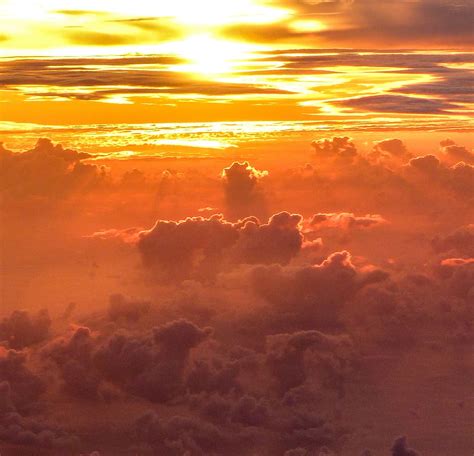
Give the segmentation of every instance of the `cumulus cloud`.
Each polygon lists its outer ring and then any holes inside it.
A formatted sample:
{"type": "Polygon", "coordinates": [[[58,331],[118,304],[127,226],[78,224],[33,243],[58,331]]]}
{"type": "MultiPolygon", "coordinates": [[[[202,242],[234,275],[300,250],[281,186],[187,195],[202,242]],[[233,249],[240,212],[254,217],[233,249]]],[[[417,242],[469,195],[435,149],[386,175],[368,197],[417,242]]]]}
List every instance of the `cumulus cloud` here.
{"type": "Polygon", "coordinates": [[[29,446],[35,449],[41,448],[57,452],[77,450],[80,442],[79,438],[74,435],[70,434],[57,425],[40,421],[23,416],[18,412],[13,404],[11,387],[9,382],[0,382],[0,440],[18,446],[22,449],[29,446]]]}
{"type": "Polygon", "coordinates": [[[53,361],[59,369],[61,381],[66,392],[79,397],[94,399],[98,397],[101,380],[100,376],[93,370],[93,364],[92,355],[95,343],[93,334],[88,327],[78,327],[73,329],[69,335],[57,338],[52,341],[42,349],[42,355],[43,359],[53,361]]]}
{"type": "Polygon", "coordinates": [[[232,165],[224,169],[222,173],[222,177],[224,184],[225,195],[227,204],[232,215],[239,217],[249,215],[256,215],[251,211],[259,211],[258,206],[264,204],[263,200],[264,196],[259,184],[262,179],[268,175],[268,171],[260,171],[254,168],[247,162],[240,163],[235,161],[232,165]]]}
{"type": "Polygon", "coordinates": [[[332,254],[320,264],[308,266],[283,267],[278,265],[264,266],[257,266],[250,272],[250,279],[252,287],[256,294],[278,309],[279,318],[288,325],[296,323],[300,326],[322,328],[338,325],[340,312],[346,301],[353,297],[357,291],[370,284],[378,282],[387,278],[387,273],[375,268],[365,270],[356,268],[351,261],[351,256],[346,250],[332,254]]]}
{"type": "Polygon", "coordinates": [[[474,225],[468,225],[459,228],[452,232],[444,236],[436,236],[432,241],[432,245],[434,250],[439,253],[453,252],[464,257],[474,257],[474,225]]]}
{"type": "MultiPolygon", "coordinates": [[[[28,444],[35,451],[90,453],[93,448],[105,455],[119,447],[131,454],[239,454],[312,455],[361,454],[361,448],[372,447],[374,455],[387,450],[386,434],[403,432],[398,423],[422,426],[443,438],[446,449],[461,447],[467,426],[467,407],[462,406],[470,391],[457,374],[468,368],[468,347],[473,339],[470,318],[474,279],[472,227],[469,223],[470,164],[443,160],[440,152],[412,158],[404,143],[395,139],[379,140],[365,156],[348,136],[317,140],[313,147],[317,160],[306,166],[307,155],[296,157],[293,174],[270,159],[261,159],[273,178],[264,178],[249,164],[228,167],[239,176],[216,177],[228,159],[147,161],[146,176],[134,163],[120,162],[117,183],[90,197],[100,216],[83,209],[81,192],[73,202],[61,200],[72,216],[67,243],[60,238],[65,233],[49,222],[42,232],[51,238],[42,273],[22,281],[19,304],[31,295],[29,308],[39,309],[48,303],[51,317],[46,312],[18,311],[5,314],[0,326],[0,426],[0,439],[19,454],[28,444]],[[268,220],[250,216],[234,222],[222,215],[182,218],[186,214],[212,213],[222,205],[222,186],[237,189],[251,204],[264,181],[266,202],[273,215],[268,220]],[[439,381],[443,383],[443,413],[455,416],[460,429],[446,428],[431,418],[438,405],[423,408],[439,381]],[[49,418],[64,416],[63,404],[69,404],[63,428],[51,424],[49,418]],[[142,186],[147,187],[148,206],[135,203],[142,186]],[[413,403],[415,390],[420,404],[412,414],[399,401],[413,403]],[[77,325],[64,333],[64,325],[73,318],[77,325]],[[382,412],[387,417],[382,425],[372,418],[382,412]],[[147,225],[158,217],[152,229],[122,227],[147,225]],[[78,302],[61,316],[67,302],[78,302]],[[111,191],[119,202],[109,205],[111,191]],[[188,196],[200,192],[190,205],[188,196]],[[91,264],[97,274],[87,275],[91,264]],[[159,204],[152,206],[157,192],[159,204]]],[[[60,175],[69,173],[74,164],[91,159],[46,141],[33,154],[39,161],[53,157],[60,175]]],[[[23,255],[28,259],[17,258],[17,243],[11,246],[13,266],[29,264],[44,237],[23,255]]],[[[391,453],[398,455],[417,454],[399,439],[391,453]]],[[[15,239],[29,238],[38,226],[25,223],[15,239]]],[[[0,152],[9,161],[16,153],[3,148],[0,152]]]]}
{"type": "Polygon", "coordinates": [[[84,163],[84,160],[93,157],[89,154],[65,148],[59,144],[54,145],[51,140],[44,138],[38,141],[33,149],[20,153],[12,153],[4,148],[0,148],[0,176],[1,184],[0,191],[13,195],[46,196],[50,198],[61,198],[75,191],[87,191],[95,188],[106,180],[107,174],[107,168],[84,163]]]}
{"type": "Polygon", "coordinates": [[[8,382],[8,400],[18,411],[28,411],[35,407],[36,402],[46,389],[46,384],[39,376],[32,372],[30,368],[26,365],[27,361],[27,353],[17,351],[0,347],[0,382],[8,382]]]}
{"type": "Polygon", "coordinates": [[[446,190],[464,195],[467,201],[474,197],[474,165],[470,165],[463,162],[460,162],[455,165],[450,167],[445,165],[433,154],[423,155],[411,159],[405,169],[408,173],[409,179],[415,178],[416,180],[421,181],[426,185],[429,183],[432,187],[435,185],[440,187],[446,194],[446,190]],[[415,174],[410,172],[415,170],[415,174]]]}
{"type": "Polygon", "coordinates": [[[351,162],[353,158],[357,156],[357,150],[350,137],[334,137],[333,138],[316,140],[312,142],[312,146],[315,152],[317,158],[325,159],[326,158],[335,158],[351,162]]]}
{"type": "Polygon", "coordinates": [[[21,349],[45,340],[48,337],[51,320],[47,310],[40,311],[35,315],[31,315],[27,310],[15,310],[7,317],[0,321],[0,342],[5,342],[11,349],[21,349]]]}
{"type": "Polygon", "coordinates": [[[158,273],[164,273],[167,278],[178,279],[212,276],[227,264],[287,263],[300,252],[303,242],[303,236],[300,230],[301,216],[283,212],[272,216],[266,224],[262,224],[255,218],[247,218],[235,223],[226,221],[222,215],[214,215],[209,218],[195,217],[178,222],[166,221],[158,221],[152,229],[141,233],[138,243],[138,248],[142,256],[145,266],[156,269],[158,273]]]}
{"type": "Polygon", "coordinates": [[[346,336],[330,336],[317,331],[301,331],[290,334],[280,334],[267,337],[266,361],[273,375],[276,379],[282,393],[301,385],[307,380],[309,368],[307,364],[316,363],[321,384],[329,388],[333,388],[342,395],[344,380],[351,372],[351,366],[355,361],[355,355],[352,341],[346,336]]]}
{"type": "Polygon", "coordinates": [[[191,350],[205,341],[213,333],[210,328],[200,328],[186,320],[177,320],[153,329],[152,333],[142,336],[136,336],[119,333],[113,335],[102,345],[98,349],[94,356],[96,364],[109,380],[119,385],[126,390],[153,401],[160,402],[167,401],[183,393],[184,381],[184,370],[191,350]]]}
{"type": "Polygon", "coordinates": [[[394,139],[385,139],[381,141],[376,141],[369,156],[370,159],[378,163],[382,163],[400,165],[406,163],[413,156],[408,151],[402,140],[393,138],[394,139]]]}
{"type": "Polygon", "coordinates": [[[153,411],[141,417],[135,422],[134,431],[136,440],[154,453],[171,455],[178,454],[194,454],[201,456],[208,454],[214,454],[224,453],[243,447],[245,441],[247,448],[254,439],[253,432],[249,430],[229,430],[189,416],[174,416],[168,419],[159,418],[153,411]]]}
{"type": "Polygon", "coordinates": [[[470,165],[474,164],[474,153],[467,148],[463,146],[458,145],[453,141],[449,139],[441,141],[440,145],[441,155],[441,159],[446,161],[451,164],[455,164],[461,162],[463,162],[470,165]]]}
{"type": "MultiPolygon", "coordinates": [[[[474,258],[446,258],[440,262],[440,264],[435,266],[435,272],[443,279],[447,281],[448,285],[448,289],[451,295],[468,300],[472,300],[474,297],[474,258]]],[[[465,322],[467,327],[469,323],[465,322]]]]}

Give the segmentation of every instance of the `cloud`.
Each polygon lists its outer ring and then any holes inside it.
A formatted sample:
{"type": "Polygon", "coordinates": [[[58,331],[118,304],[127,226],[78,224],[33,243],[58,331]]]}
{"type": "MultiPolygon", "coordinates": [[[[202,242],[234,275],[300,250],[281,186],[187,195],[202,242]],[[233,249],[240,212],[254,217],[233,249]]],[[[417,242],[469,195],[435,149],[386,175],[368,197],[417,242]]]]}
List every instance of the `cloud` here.
{"type": "Polygon", "coordinates": [[[335,158],[350,162],[353,158],[357,156],[357,150],[350,137],[334,137],[333,138],[316,140],[311,143],[317,158],[325,159],[330,158],[335,158]]]}
{"type": "Polygon", "coordinates": [[[351,365],[355,360],[355,356],[352,341],[347,336],[330,336],[317,331],[301,331],[290,334],[278,334],[267,337],[266,348],[266,361],[273,376],[277,379],[281,393],[284,393],[291,389],[302,385],[308,378],[307,355],[309,354],[314,362],[321,365],[318,371],[322,385],[335,390],[342,394],[345,377],[351,373],[351,365]]]}
{"type": "Polygon", "coordinates": [[[470,165],[474,164],[474,153],[464,146],[460,146],[450,139],[445,140],[441,141],[440,146],[441,155],[440,158],[445,161],[451,164],[456,164],[459,162],[463,162],[470,165]]]}
{"type": "Polygon", "coordinates": [[[374,142],[373,150],[369,153],[368,158],[378,163],[390,165],[400,165],[406,163],[413,156],[407,149],[404,143],[400,139],[392,138],[374,142]]]}
{"type": "Polygon", "coordinates": [[[297,39],[304,35],[294,31],[289,28],[288,25],[276,23],[277,24],[237,24],[224,27],[220,31],[223,37],[239,40],[249,41],[259,43],[267,43],[279,41],[289,41],[297,39]]]}
{"type": "Polygon", "coordinates": [[[32,316],[28,311],[14,310],[9,317],[3,318],[0,322],[0,341],[6,343],[9,348],[16,349],[21,349],[45,340],[49,335],[49,329],[51,324],[51,320],[47,310],[39,311],[36,315],[32,316]]]}
{"type": "Polygon", "coordinates": [[[51,360],[56,364],[59,370],[62,384],[66,392],[74,396],[89,399],[96,399],[100,394],[99,390],[101,382],[101,377],[93,368],[92,354],[95,346],[94,336],[88,327],[77,327],[72,329],[68,336],[59,337],[51,341],[43,348],[41,353],[42,357],[45,361],[51,360]]]}
{"type": "Polygon", "coordinates": [[[330,227],[346,229],[368,228],[380,225],[386,223],[386,221],[382,216],[375,214],[369,214],[365,216],[356,216],[352,213],[317,213],[308,222],[309,229],[317,229],[321,227],[330,227]]]}
{"type": "Polygon", "coordinates": [[[155,402],[164,402],[184,393],[184,372],[191,350],[204,342],[213,333],[211,328],[200,328],[187,320],[181,319],[154,328],[150,335],[135,336],[119,333],[112,335],[104,344],[99,347],[94,355],[94,361],[106,378],[120,386],[125,390],[155,402]]]}
{"type": "Polygon", "coordinates": [[[96,188],[107,181],[107,168],[85,163],[83,161],[92,157],[90,154],[69,149],[64,149],[61,144],[54,145],[50,139],[43,138],[38,140],[33,149],[20,153],[12,153],[4,148],[0,148],[0,178],[1,182],[0,191],[13,196],[46,196],[52,199],[63,198],[74,192],[84,192],[96,188]]]}
{"type": "MultiPolygon", "coordinates": [[[[451,68],[441,65],[439,65],[428,70],[432,77],[432,82],[415,83],[404,87],[398,88],[393,90],[394,93],[400,93],[449,99],[450,101],[462,104],[472,103],[474,100],[474,90],[469,82],[471,77],[470,70],[459,68],[451,68]]],[[[417,70],[408,70],[408,72],[414,72],[417,70]]]]}
{"type": "MultiPolygon", "coordinates": [[[[264,85],[220,82],[196,77],[185,73],[171,70],[169,66],[184,62],[179,57],[163,55],[153,56],[123,57],[116,57],[109,60],[100,57],[95,58],[29,59],[11,60],[0,65],[0,83],[8,89],[15,90],[22,89],[28,94],[28,86],[44,87],[43,91],[35,89],[34,97],[68,98],[73,99],[99,100],[116,95],[199,94],[213,96],[232,95],[267,94],[281,95],[289,92],[264,85]],[[100,71],[90,69],[90,65],[102,67],[100,71]]],[[[84,36],[87,40],[108,41],[110,45],[125,39],[122,35],[113,37],[92,34],[84,36]]]]}
{"type": "Polygon", "coordinates": [[[444,189],[444,191],[451,191],[463,196],[467,202],[474,197],[474,165],[470,165],[463,162],[460,162],[455,165],[450,167],[446,166],[433,154],[416,157],[410,160],[408,164],[404,169],[408,178],[417,180],[419,182],[423,182],[424,186],[428,184],[428,179],[431,179],[431,187],[436,185],[444,189]]]}
{"type": "MultiPolygon", "coordinates": [[[[169,21],[164,18],[133,18],[109,19],[103,22],[99,25],[102,30],[95,30],[93,25],[82,26],[66,31],[65,35],[71,44],[75,44],[89,46],[111,46],[128,45],[148,43],[157,43],[179,39],[182,35],[181,30],[169,21]],[[110,27],[111,32],[102,31],[110,27]],[[122,26],[118,32],[116,26],[122,26]],[[133,28],[126,31],[125,27],[133,28]]],[[[88,16],[84,12],[78,11],[76,15],[88,16]]]]}
{"type": "Polygon", "coordinates": [[[192,452],[198,456],[215,453],[225,453],[248,444],[253,442],[253,432],[242,430],[233,432],[193,417],[183,416],[174,416],[168,419],[159,418],[155,413],[151,412],[139,418],[134,425],[136,439],[157,454],[184,454],[192,452]]]}
{"type": "MultiPolygon", "coordinates": [[[[472,15],[472,4],[467,0],[452,2],[447,2],[439,0],[419,0],[412,2],[402,2],[394,6],[372,0],[336,1],[276,0],[274,4],[289,8],[299,13],[310,14],[312,18],[323,21],[326,26],[323,30],[307,34],[306,42],[315,39],[330,46],[344,45],[373,47],[374,43],[407,48],[419,45],[433,47],[446,46],[457,46],[462,47],[472,42],[469,19],[472,15]]],[[[303,33],[299,39],[300,43],[306,41],[303,33]]]]}
{"type": "Polygon", "coordinates": [[[441,266],[457,267],[474,263],[474,258],[448,258],[443,260],[442,259],[441,266]]]}
{"type": "Polygon", "coordinates": [[[277,265],[255,267],[250,274],[250,280],[252,288],[256,294],[266,300],[273,308],[278,310],[275,316],[282,319],[273,323],[290,325],[295,324],[301,327],[310,327],[321,328],[334,327],[339,324],[340,312],[346,302],[367,285],[379,282],[387,278],[387,273],[374,268],[366,270],[358,269],[352,264],[351,256],[346,250],[332,254],[320,264],[307,266],[293,267],[284,267],[277,265]]]}
{"type": "Polygon", "coordinates": [[[349,98],[344,100],[334,101],[330,103],[342,107],[365,111],[396,113],[419,114],[447,114],[447,110],[453,109],[457,109],[456,105],[447,101],[407,96],[385,94],[387,95],[377,95],[349,98]]]}
{"type": "Polygon", "coordinates": [[[27,353],[14,350],[6,349],[0,346],[0,383],[4,382],[8,382],[8,401],[18,410],[22,412],[27,412],[33,409],[38,399],[46,391],[46,385],[45,381],[31,371],[27,365],[27,353]]]}
{"type": "MultiPolygon", "coordinates": [[[[30,309],[5,313],[0,324],[0,340],[9,340],[8,348],[0,348],[0,438],[11,452],[90,453],[93,448],[105,455],[117,449],[129,454],[186,454],[358,454],[369,446],[375,455],[387,450],[386,436],[401,433],[399,423],[431,429],[423,451],[432,451],[434,434],[443,440],[443,448],[466,448],[469,385],[457,375],[468,368],[472,335],[473,259],[468,192],[471,165],[440,159],[442,151],[411,158],[406,145],[396,138],[375,142],[372,135],[363,135],[368,153],[348,137],[316,138],[314,149],[295,156],[289,171],[273,153],[259,157],[259,168],[272,172],[268,179],[250,164],[237,166],[236,188],[252,203],[256,189],[264,183],[266,204],[273,215],[267,220],[250,217],[234,222],[222,215],[191,217],[223,206],[225,179],[217,177],[229,159],[222,155],[202,160],[168,158],[113,162],[112,184],[75,192],[74,199],[62,199],[58,209],[47,213],[44,224],[32,222],[26,211],[16,218],[2,283],[7,291],[7,306],[30,309]],[[432,419],[440,404],[425,408],[431,392],[443,383],[443,413],[456,419],[456,430],[432,419]],[[400,406],[400,401],[412,404],[415,399],[421,404],[414,410],[400,406]],[[136,228],[158,218],[152,229],[136,228]],[[371,419],[382,412],[386,418],[382,424],[371,419]],[[51,317],[36,312],[47,304],[51,317]],[[64,326],[72,319],[78,325],[65,332],[64,326]],[[64,421],[61,427],[50,423],[55,416],[64,421]],[[29,267],[34,261],[41,263],[37,270],[29,267]],[[312,152],[312,164],[304,165],[312,152]]],[[[67,176],[76,163],[97,158],[44,141],[30,151],[19,153],[0,148],[3,159],[21,156],[29,170],[41,169],[45,161],[56,170],[51,176],[67,176]]],[[[396,452],[410,452],[408,445],[399,441],[396,452]]],[[[56,197],[50,189],[42,197],[56,197]]]]}
{"type": "Polygon", "coordinates": [[[141,41],[135,36],[129,36],[122,34],[115,34],[85,30],[72,30],[65,33],[70,43],[79,45],[108,46],[128,45],[135,44],[141,41]]]}
{"type": "Polygon", "coordinates": [[[148,313],[150,309],[151,304],[149,301],[139,300],[131,300],[120,294],[115,294],[110,296],[108,312],[109,318],[113,321],[123,320],[131,322],[135,322],[148,313]]]}
{"type": "Polygon", "coordinates": [[[145,266],[155,271],[157,280],[163,273],[167,279],[178,280],[189,278],[210,278],[230,264],[280,263],[285,264],[298,254],[303,244],[303,236],[300,231],[301,216],[283,212],[272,216],[266,224],[262,224],[255,218],[246,218],[235,223],[227,222],[220,213],[209,218],[197,217],[188,218],[179,222],[165,221],[158,221],[150,231],[142,231],[137,245],[145,266]]]}
{"type": "Polygon", "coordinates": [[[409,165],[413,168],[421,172],[429,174],[437,173],[440,168],[440,163],[437,157],[431,154],[428,155],[416,157],[410,160],[409,165]]]}
{"type": "Polygon", "coordinates": [[[9,382],[0,382],[0,440],[19,446],[22,452],[27,445],[37,450],[40,448],[48,449],[54,451],[66,451],[77,450],[80,443],[79,438],[66,432],[59,426],[23,416],[19,413],[13,403],[12,394],[12,390],[9,382]]]}
{"type": "Polygon", "coordinates": [[[408,445],[406,437],[400,437],[395,440],[391,450],[392,452],[392,456],[420,456],[420,454],[415,450],[408,447],[408,445]]]}
{"type": "Polygon", "coordinates": [[[224,187],[227,205],[233,214],[239,217],[250,215],[254,215],[250,211],[259,209],[252,209],[256,206],[263,204],[263,194],[260,189],[259,182],[268,175],[268,171],[260,171],[250,166],[248,162],[239,163],[235,161],[232,165],[226,168],[222,172],[222,179],[224,183],[224,187]]]}
{"type": "Polygon", "coordinates": [[[432,239],[432,246],[435,252],[440,253],[454,253],[463,257],[474,257],[474,225],[469,225],[463,226],[444,236],[438,235],[432,239]]]}

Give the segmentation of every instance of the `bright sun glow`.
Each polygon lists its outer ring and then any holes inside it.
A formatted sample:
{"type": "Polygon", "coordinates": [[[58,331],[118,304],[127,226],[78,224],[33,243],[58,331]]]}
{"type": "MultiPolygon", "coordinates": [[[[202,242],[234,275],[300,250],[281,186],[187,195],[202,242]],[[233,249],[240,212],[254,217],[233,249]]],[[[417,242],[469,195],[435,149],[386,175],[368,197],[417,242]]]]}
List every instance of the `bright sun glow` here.
{"type": "Polygon", "coordinates": [[[78,11],[94,13],[104,13],[134,17],[154,17],[169,18],[186,25],[223,25],[231,23],[266,23],[281,19],[289,14],[288,10],[281,8],[271,7],[255,0],[203,0],[199,1],[191,0],[154,1],[146,0],[137,0],[133,2],[126,0],[103,1],[91,0],[0,0],[0,12],[2,16],[27,20],[43,20],[47,19],[54,20],[52,16],[57,12],[72,11],[78,11]]]}
{"type": "Polygon", "coordinates": [[[171,43],[162,48],[166,51],[177,55],[190,62],[180,66],[179,69],[190,73],[209,74],[220,74],[232,72],[235,67],[249,56],[251,50],[255,50],[255,47],[241,42],[231,41],[216,38],[209,34],[191,35],[183,40],[171,43]]]}
{"type": "Polygon", "coordinates": [[[234,23],[266,23],[281,19],[289,13],[286,10],[259,5],[253,0],[202,0],[198,2],[193,0],[175,0],[169,7],[169,14],[175,18],[179,22],[184,24],[199,25],[222,25],[234,23]]]}

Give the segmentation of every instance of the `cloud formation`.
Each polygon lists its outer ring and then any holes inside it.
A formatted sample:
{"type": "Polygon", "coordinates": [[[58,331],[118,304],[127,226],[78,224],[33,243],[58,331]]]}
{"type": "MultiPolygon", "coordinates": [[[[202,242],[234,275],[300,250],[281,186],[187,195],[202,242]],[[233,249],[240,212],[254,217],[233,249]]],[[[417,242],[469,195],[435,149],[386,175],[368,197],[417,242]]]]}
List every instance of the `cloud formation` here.
{"type": "Polygon", "coordinates": [[[286,264],[300,252],[303,242],[300,224],[302,216],[284,212],[273,215],[265,225],[253,216],[234,223],[226,221],[220,213],[209,218],[195,217],[176,222],[159,220],[151,230],[140,232],[138,247],[145,265],[159,274],[163,272],[168,279],[198,278],[204,274],[212,277],[221,268],[231,264],[279,263],[286,264]]]}
{"type": "Polygon", "coordinates": [[[258,211],[258,205],[264,204],[263,200],[264,196],[259,186],[259,181],[268,175],[268,171],[260,171],[254,168],[247,162],[240,163],[235,161],[231,166],[223,169],[222,176],[226,199],[229,208],[232,213],[241,217],[247,215],[256,215],[251,212],[254,207],[258,211]]]}

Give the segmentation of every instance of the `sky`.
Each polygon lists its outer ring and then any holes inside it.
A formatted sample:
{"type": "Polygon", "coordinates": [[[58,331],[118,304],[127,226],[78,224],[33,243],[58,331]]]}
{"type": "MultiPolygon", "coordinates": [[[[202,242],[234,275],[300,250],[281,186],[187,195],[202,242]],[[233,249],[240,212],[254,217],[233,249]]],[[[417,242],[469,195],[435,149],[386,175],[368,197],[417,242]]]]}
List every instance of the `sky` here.
{"type": "Polygon", "coordinates": [[[405,0],[397,2],[356,1],[238,0],[230,2],[216,0],[163,2],[135,1],[61,1],[1,0],[0,15],[2,19],[0,77],[3,121],[47,124],[140,123],[147,122],[319,120],[334,124],[340,121],[353,125],[375,117],[380,126],[392,121],[401,126],[410,126],[419,121],[435,120],[463,127],[470,124],[472,113],[472,3],[467,0],[405,0]]]}
{"type": "Polygon", "coordinates": [[[473,133],[474,5],[471,0],[157,0],[0,0],[0,454],[13,456],[473,456],[473,358],[474,254],[474,137],[473,133]]]}

